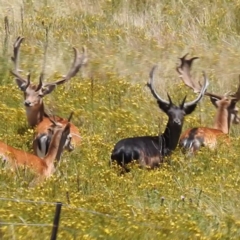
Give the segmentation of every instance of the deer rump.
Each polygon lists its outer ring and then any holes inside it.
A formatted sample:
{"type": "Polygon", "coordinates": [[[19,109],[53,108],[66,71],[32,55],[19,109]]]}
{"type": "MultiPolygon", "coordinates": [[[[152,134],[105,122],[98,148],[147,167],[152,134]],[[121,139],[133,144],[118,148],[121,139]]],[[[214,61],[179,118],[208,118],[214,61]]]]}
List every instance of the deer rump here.
{"type": "Polygon", "coordinates": [[[194,153],[200,149],[202,147],[207,147],[213,150],[214,149],[216,148],[218,144],[222,141],[224,141],[224,143],[228,144],[230,140],[228,135],[222,132],[221,130],[212,128],[204,127],[200,127],[196,128],[192,128],[185,131],[181,136],[179,142],[179,146],[185,154],[186,153],[194,153]]]}
{"type": "MultiPolygon", "coordinates": [[[[211,128],[207,127],[199,127],[191,128],[182,133],[179,142],[180,147],[184,153],[194,153],[202,147],[207,147],[213,150],[223,141],[228,145],[230,141],[228,134],[232,123],[237,124],[239,123],[238,108],[235,106],[240,99],[240,76],[239,78],[239,83],[237,91],[233,94],[227,95],[226,94],[222,95],[217,94],[208,92],[205,92],[205,95],[210,97],[210,101],[216,107],[216,112],[213,125],[211,128]]],[[[177,72],[179,73],[183,83],[195,92],[199,92],[201,88],[201,84],[200,84],[192,77],[191,72],[192,65],[194,60],[199,58],[195,57],[188,59],[186,58],[188,54],[187,54],[180,58],[181,62],[177,68],[177,72]]]]}
{"type": "Polygon", "coordinates": [[[142,166],[148,165],[152,168],[160,166],[158,165],[163,162],[163,156],[167,154],[162,153],[163,145],[161,136],[139,136],[141,137],[136,137],[123,139],[118,142],[115,146],[112,152],[111,157],[111,161],[116,160],[119,165],[124,166],[124,165],[129,163],[133,160],[138,160],[139,164],[142,166]]]}

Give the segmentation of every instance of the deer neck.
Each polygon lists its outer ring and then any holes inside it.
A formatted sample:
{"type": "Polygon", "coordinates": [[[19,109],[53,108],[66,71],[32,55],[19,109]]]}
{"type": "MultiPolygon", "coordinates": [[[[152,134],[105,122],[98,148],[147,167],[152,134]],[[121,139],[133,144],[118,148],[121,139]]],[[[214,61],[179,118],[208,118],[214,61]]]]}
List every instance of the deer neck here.
{"type": "Polygon", "coordinates": [[[164,132],[161,136],[161,141],[163,141],[162,146],[162,153],[163,151],[164,155],[168,155],[171,154],[172,151],[175,150],[178,144],[179,139],[182,131],[182,123],[181,125],[174,123],[170,122],[170,120],[169,119],[166,128],[164,132]]]}
{"type": "Polygon", "coordinates": [[[214,128],[222,131],[223,133],[228,134],[229,132],[230,118],[230,114],[227,108],[226,108],[222,106],[220,106],[217,111],[217,113],[215,117],[214,125],[213,126],[214,128]]]}
{"type": "Polygon", "coordinates": [[[31,107],[27,107],[25,108],[26,110],[27,119],[28,123],[31,127],[35,127],[37,125],[43,120],[44,114],[44,105],[43,103],[39,103],[41,104],[31,107]]]}
{"type": "Polygon", "coordinates": [[[8,162],[13,169],[17,169],[20,166],[28,167],[30,169],[34,170],[35,172],[36,173],[40,175],[44,172],[47,166],[45,162],[41,159],[35,155],[26,152],[15,148],[6,144],[6,143],[0,141],[0,156],[1,160],[8,162]]]}
{"type": "Polygon", "coordinates": [[[51,176],[50,175],[55,171],[54,161],[59,153],[60,150],[62,153],[63,147],[60,143],[61,141],[61,137],[62,133],[60,130],[53,135],[49,148],[48,152],[44,159],[48,167],[47,175],[51,176]]]}

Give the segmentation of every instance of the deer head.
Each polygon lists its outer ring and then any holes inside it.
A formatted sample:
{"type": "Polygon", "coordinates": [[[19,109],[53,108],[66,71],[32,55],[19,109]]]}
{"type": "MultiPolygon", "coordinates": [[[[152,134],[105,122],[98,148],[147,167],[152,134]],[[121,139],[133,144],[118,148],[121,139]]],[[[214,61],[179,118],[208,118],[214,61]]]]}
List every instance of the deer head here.
{"type": "Polygon", "coordinates": [[[197,98],[190,102],[186,102],[186,95],[183,99],[180,105],[178,105],[178,106],[173,103],[169,94],[167,94],[168,98],[168,101],[160,97],[156,92],[153,86],[154,79],[153,77],[156,66],[154,66],[151,71],[150,74],[149,82],[147,84],[152,94],[157,101],[158,104],[160,109],[168,115],[169,119],[169,123],[172,124],[182,125],[185,115],[191,114],[195,109],[197,105],[197,103],[201,100],[204,95],[206,90],[209,83],[205,73],[203,73],[204,81],[204,83],[199,92],[199,94],[197,98]]]}
{"type": "Polygon", "coordinates": [[[40,76],[38,85],[32,84],[30,78],[30,72],[27,76],[27,78],[22,77],[19,72],[18,66],[19,62],[19,51],[21,44],[24,39],[23,37],[18,37],[14,43],[13,48],[13,57],[11,58],[14,64],[14,68],[11,72],[15,77],[16,82],[18,86],[24,93],[24,104],[26,108],[30,108],[39,107],[42,103],[42,98],[53,91],[57,85],[63,84],[75,76],[82,66],[87,63],[87,53],[84,47],[81,56],[76,48],[73,48],[74,52],[74,60],[70,69],[66,75],[60,80],[49,83],[43,83],[43,72],[40,76]]]}
{"type": "MultiPolygon", "coordinates": [[[[56,157],[57,161],[60,161],[61,154],[63,149],[67,150],[68,151],[72,151],[74,148],[75,147],[71,144],[72,136],[69,130],[67,133],[67,135],[65,131],[62,132],[66,135],[63,136],[63,134],[59,143],[59,145],[58,152],[56,157]]],[[[70,128],[70,123],[71,119],[73,115],[73,113],[72,111],[67,121],[67,123],[65,127],[63,128],[63,126],[62,124],[57,122],[53,119],[50,118],[50,120],[52,123],[48,130],[52,137],[55,133],[55,132],[64,129],[68,124],[69,126],[68,128],[70,128]]]]}

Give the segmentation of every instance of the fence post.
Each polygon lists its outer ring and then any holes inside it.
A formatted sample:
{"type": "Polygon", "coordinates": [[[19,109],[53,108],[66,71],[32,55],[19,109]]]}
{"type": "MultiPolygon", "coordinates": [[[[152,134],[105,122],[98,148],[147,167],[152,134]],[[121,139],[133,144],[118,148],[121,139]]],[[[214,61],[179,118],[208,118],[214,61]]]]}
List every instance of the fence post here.
{"type": "Polygon", "coordinates": [[[58,227],[59,227],[60,216],[62,204],[61,202],[57,202],[56,205],[55,215],[54,218],[52,230],[51,239],[49,240],[56,240],[57,238],[58,227]]]}

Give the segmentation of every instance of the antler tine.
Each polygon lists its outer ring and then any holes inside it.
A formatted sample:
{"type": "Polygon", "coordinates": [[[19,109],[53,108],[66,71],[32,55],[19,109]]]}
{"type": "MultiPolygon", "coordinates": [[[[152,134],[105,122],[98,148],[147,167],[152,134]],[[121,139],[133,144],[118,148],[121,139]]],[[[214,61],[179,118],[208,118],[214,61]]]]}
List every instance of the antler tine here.
{"type": "Polygon", "coordinates": [[[45,86],[54,84],[59,85],[64,83],[69,80],[77,74],[82,66],[86,64],[88,60],[87,55],[87,51],[86,47],[83,47],[82,49],[82,53],[80,56],[78,49],[77,50],[74,46],[73,48],[74,52],[74,60],[71,67],[66,76],[65,76],[60,80],[56,81],[52,83],[45,84],[45,86]]]}
{"type": "MultiPolygon", "coordinates": [[[[225,96],[221,95],[219,95],[208,92],[205,92],[205,96],[207,96],[215,98],[220,100],[221,99],[225,96]]],[[[201,84],[200,86],[202,86],[201,84]]]]}
{"type": "MultiPolygon", "coordinates": [[[[202,87],[201,83],[200,82],[196,83],[192,78],[191,73],[190,74],[192,64],[195,59],[199,59],[199,57],[195,57],[188,59],[186,59],[188,53],[181,58],[180,57],[181,62],[180,66],[177,67],[177,71],[180,75],[180,76],[183,81],[185,85],[194,90],[195,93],[199,93],[201,91],[202,87]]],[[[222,99],[224,97],[213,93],[205,92],[205,95],[208,96],[213,97],[218,99],[222,99]]]]}
{"type": "Polygon", "coordinates": [[[16,40],[13,45],[13,56],[11,58],[12,62],[13,60],[14,66],[14,70],[9,71],[17,78],[15,79],[18,79],[28,85],[24,86],[24,87],[28,87],[28,86],[30,83],[31,82],[21,76],[18,71],[19,71],[18,67],[19,61],[19,51],[21,44],[24,39],[24,38],[19,36],[16,40]]]}
{"type": "Polygon", "coordinates": [[[39,78],[39,83],[35,91],[36,92],[38,91],[42,88],[43,84],[43,80],[44,74],[42,71],[39,78]]]}
{"type": "Polygon", "coordinates": [[[209,82],[205,72],[203,70],[204,83],[197,98],[194,100],[190,102],[186,103],[184,103],[184,107],[190,106],[199,102],[205,94],[207,88],[209,84],[209,82]]]}
{"type": "Polygon", "coordinates": [[[55,121],[56,120],[51,118],[53,117],[49,117],[49,120],[55,125],[53,126],[57,126],[57,122],[55,121]]]}
{"type": "Polygon", "coordinates": [[[148,81],[147,85],[149,88],[153,96],[159,101],[165,104],[169,104],[169,102],[161,98],[156,92],[153,86],[154,78],[154,73],[157,67],[157,65],[155,65],[151,70],[149,76],[149,83],[148,81]]]}
{"type": "MultiPolygon", "coordinates": [[[[54,115],[50,117],[49,118],[49,119],[55,126],[59,125],[57,123],[56,117],[55,119],[55,115],[54,115]]],[[[74,113],[73,111],[72,111],[69,116],[67,121],[70,122],[74,113]]]]}
{"type": "Polygon", "coordinates": [[[192,64],[195,59],[198,59],[198,57],[194,57],[190,59],[186,59],[188,53],[183,56],[184,57],[179,58],[181,62],[180,64],[181,65],[176,68],[178,69],[176,69],[184,83],[186,85],[190,88],[194,90],[194,92],[199,92],[201,88],[201,87],[194,82],[190,73],[192,64]]]}
{"type": "Polygon", "coordinates": [[[57,122],[55,116],[52,112],[53,111],[49,110],[50,114],[48,115],[47,115],[49,120],[55,125],[53,126],[57,126],[57,122]]]}
{"type": "Polygon", "coordinates": [[[14,70],[17,71],[18,71],[18,65],[19,53],[19,49],[23,40],[24,40],[24,38],[19,36],[18,38],[17,36],[17,38],[13,45],[13,57],[12,55],[11,59],[14,63],[14,70]]]}

